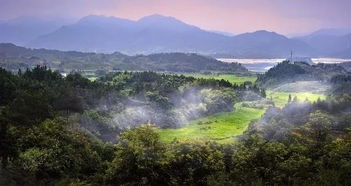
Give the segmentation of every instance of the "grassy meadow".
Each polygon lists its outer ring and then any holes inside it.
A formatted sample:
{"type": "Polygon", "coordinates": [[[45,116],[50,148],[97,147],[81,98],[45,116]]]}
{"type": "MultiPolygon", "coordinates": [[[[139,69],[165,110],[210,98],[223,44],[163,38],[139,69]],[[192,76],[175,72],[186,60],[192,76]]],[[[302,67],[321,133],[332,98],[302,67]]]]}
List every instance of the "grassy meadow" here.
{"type": "Polygon", "coordinates": [[[88,77],[89,80],[92,81],[92,82],[97,80],[99,78],[95,77],[88,77]]]}
{"type": "Polygon", "coordinates": [[[326,98],[326,96],[322,94],[307,92],[289,92],[275,91],[267,90],[266,93],[267,94],[266,98],[268,99],[272,98],[273,101],[277,107],[282,107],[286,104],[288,103],[289,95],[291,95],[292,99],[296,96],[298,101],[305,101],[306,99],[312,102],[314,102],[318,100],[319,97],[322,100],[326,98]]]}
{"type": "MultiPolygon", "coordinates": [[[[242,134],[247,129],[248,125],[251,121],[259,119],[264,113],[266,109],[249,108],[241,106],[241,103],[237,103],[233,112],[221,113],[191,121],[182,128],[174,129],[160,129],[159,131],[162,141],[169,143],[175,140],[183,141],[203,139],[208,140],[214,140],[220,143],[229,143],[234,142],[233,137],[242,134]]],[[[288,103],[289,94],[293,99],[296,95],[298,101],[305,101],[306,99],[312,102],[317,101],[319,98],[323,100],[326,96],[322,94],[309,92],[294,92],[271,90],[266,90],[267,99],[272,99],[277,107],[282,107],[288,103]]],[[[205,78],[209,79],[211,78],[220,80],[221,79],[227,80],[232,83],[241,84],[247,81],[255,82],[257,76],[238,76],[230,74],[200,74],[196,73],[194,74],[182,74],[188,76],[192,76],[196,78],[205,78]]]]}
{"type": "Polygon", "coordinates": [[[234,112],[221,113],[214,115],[191,121],[189,124],[181,128],[175,129],[160,129],[159,133],[162,141],[167,142],[171,142],[175,139],[181,141],[201,139],[214,140],[220,143],[230,143],[234,141],[233,136],[239,135],[243,133],[247,128],[250,121],[258,119],[261,117],[265,110],[266,109],[262,109],[248,108],[241,106],[241,104],[236,104],[234,112]]]}

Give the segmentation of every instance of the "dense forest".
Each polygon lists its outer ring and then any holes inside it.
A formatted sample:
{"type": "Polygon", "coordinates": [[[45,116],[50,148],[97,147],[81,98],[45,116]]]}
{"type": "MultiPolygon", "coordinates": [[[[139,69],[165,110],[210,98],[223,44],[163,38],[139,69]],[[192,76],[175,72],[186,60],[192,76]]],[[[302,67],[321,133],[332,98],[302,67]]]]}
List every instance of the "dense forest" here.
{"type": "Polygon", "coordinates": [[[350,74],[348,75],[337,75],[332,77],[331,80],[330,80],[333,85],[333,89],[332,90],[333,94],[347,94],[351,92],[351,76],[350,74]]]}
{"type": "Polygon", "coordinates": [[[221,72],[241,74],[249,74],[248,70],[239,63],[223,63],[212,58],[191,53],[187,54],[183,53],[165,53],[146,55],[129,56],[116,52],[111,54],[95,53],[87,53],[72,51],[65,52],[56,50],[38,49],[29,49],[11,44],[1,43],[0,46],[0,67],[10,70],[16,71],[19,69],[33,68],[37,65],[44,65],[62,72],[69,72],[73,70],[84,71],[90,71],[94,72],[99,76],[105,75],[107,72],[116,71],[122,71],[126,70],[131,71],[154,71],[187,72],[212,72],[216,71],[221,72]]]}
{"type": "Polygon", "coordinates": [[[351,185],[351,154],[350,111],[351,99],[349,91],[339,87],[350,82],[349,76],[335,76],[331,82],[335,94],[331,95],[324,101],[320,100],[314,103],[307,101],[298,103],[294,97],[284,108],[271,106],[260,120],[252,122],[248,130],[232,144],[220,144],[213,141],[174,141],[170,144],[162,142],[158,132],[159,128],[177,128],[187,120],[232,109],[234,103],[266,96],[265,90],[249,82],[239,85],[232,84],[225,80],[201,79],[176,75],[168,75],[151,72],[123,72],[111,73],[95,81],[90,81],[77,73],[72,73],[63,78],[58,71],[53,71],[45,67],[38,66],[33,69],[14,73],[1,69],[0,74],[0,124],[0,156],[1,160],[0,185],[227,185],[351,185]],[[255,96],[246,97],[248,92],[255,96]]]}

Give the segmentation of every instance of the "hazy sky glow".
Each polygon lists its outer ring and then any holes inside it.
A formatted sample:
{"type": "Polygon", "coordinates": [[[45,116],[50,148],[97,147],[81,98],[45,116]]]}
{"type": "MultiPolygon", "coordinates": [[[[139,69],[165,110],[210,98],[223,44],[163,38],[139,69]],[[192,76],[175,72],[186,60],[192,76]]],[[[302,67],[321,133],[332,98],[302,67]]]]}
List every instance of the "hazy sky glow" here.
{"type": "Polygon", "coordinates": [[[134,20],[144,16],[156,13],[175,17],[187,23],[195,25],[208,30],[216,30],[237,33],[246,32],[264,29],[286,34],[306,33],[320,28],[341,27],[351,27],[351,0],[0,0],[0,20],[12,19],[21,16],[27,16],[72,17],[77,18],[88,15],[93,14],[122,17],[134,20]]]}

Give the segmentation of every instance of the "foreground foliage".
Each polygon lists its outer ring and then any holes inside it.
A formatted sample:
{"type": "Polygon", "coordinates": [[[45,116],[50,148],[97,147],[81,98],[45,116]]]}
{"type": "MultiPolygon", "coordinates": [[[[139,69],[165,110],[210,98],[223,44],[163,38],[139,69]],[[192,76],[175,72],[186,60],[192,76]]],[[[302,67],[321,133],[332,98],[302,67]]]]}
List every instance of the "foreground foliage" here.
{"type": "MultiPolygon", "coordinates": [[[[275,132],[286,131],[279,136],[276,134],[272,136],[268,129],[274,124],[273,120],[263,128],[252,127],[237,143],[230,145],[221,145],[212,141],[200,140],[180,142],[176,141],[167,144],[162,142],[157,129],[151,124],[145,124],[136,129],[123,131],[114,146],[99,142],[79,132],[74,132],[63,122],[59,120],[45,120],[39,125],[11,128],[8,136],[12,137],[11,147],[13,154],[8,154],[7,159],[3,155],[2,183],[23,184],[29,185],[46,184],[118,185],[257,185],[350,185],[351,145],[350,120],[345,116],[335,120],[332,113],[324,109],[322,105],[328,102],[321,102],[305,110],[299,110],[294,113],[290,112],[285,112],[286,117],[274,117],[276,122],[287,122],[283,118],[288,118],[299,113],[302,116],[288,122],[291,124],[280,124],[280,129],[275,132]]],[[[334,108],[342,109],[342,105],[350,102],[346,97],[334,104],[334,108]]],[[[291,109],[296,103],[290,103],[286,109],[291,109]]]]}

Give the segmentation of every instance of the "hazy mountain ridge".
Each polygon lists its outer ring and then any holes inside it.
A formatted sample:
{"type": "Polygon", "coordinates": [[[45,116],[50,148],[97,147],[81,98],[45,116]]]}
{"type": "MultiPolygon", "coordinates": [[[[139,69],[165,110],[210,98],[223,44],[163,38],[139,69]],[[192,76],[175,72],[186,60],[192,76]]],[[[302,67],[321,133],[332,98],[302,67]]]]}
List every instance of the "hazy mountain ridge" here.
{"type": "Polygon", "coordinates": [[[5,42],[14,42],[28,47],[54,49],[68,51],[101,52],[108,53],[118,51],[132,55],[139,54],[145,54],[169,52],[191,52],[214,56],[242,58],[284,58],[290,55],[290,51],[294,51],[294,55],[298,56],[319,57],[338,57],[347,58],[351,57],[350,49],[351,41],[351,36],[345,33],[351,33],[351,29],[322,29],[306,36],[290,38],[280,34],[263,30],[231,36],[215,32],[207,31],[192,25],[180,21],[175,18],[154,14],[135,21],[121,18],[92,15],[81,18],[80,20],[73,24],[62,26],[51,32],[38,32],[36,37],[29,42],[27,38],[20,42],[12,37],[8,37],[0,41],[5,42]]]}
{"type": "Polygon", "coordinates": [[[324,57],[329,57],[350,58],[351,56],[351,29],[347,29],[346,28],[342,29],[322,29],[311,34],[306,36],[295,38],[296,39],[302,41],[306,43],[315,49],[319,56],[324,57]]]}
{"type": "Polygon", "coordinates": [[[207,53],[212,52],[213,45],[212,41],[217,42],[215,45],[219,45],[220,43],[225,41],[226,37],[221,35],[203,31],[198,28],[179,21],[174,18],[157,15],[152,15],[136,21],[132,21],[113,17],[95,16],[88,16],[83,18],[75,24],[62,27],[53,33],[40,37],[29,44],[29,46],[40,48],[44,48],[66,50],[91,51],[108,52],[119,51],[132,54],[141,53],[172,52],[197,52],[197,49],[207,53]]]}
{"type": "Polygon", "coordinates": [[[182,22],[174,18],[160,15],[153,15],[142,18],[137,21],[132,21],[113,17],[95,16],[88,16],[83,18],[75,24],[63,27],[53,33],[40,37],[29,44],[30,47],[66,50],[91,51],[109,52],[116,51],[132,54],[141,53],[145,54],[163,52],[192,52],[210,55],[218,54],[223,55],[229,55],[239,57],[253,57],[257,58],[266,57],[285,57],[289,55],[289,51],[294,50],[297,55],[305,56],[309,54],[314,53],[313,49],[303,42],[288,38],[282,35],[276,33],[263,30],[251,33],[246,33],[234,36],[228,36],[203,30],[197,27],[182,22]]]}
{"type": "Polygon", "coordinates": [[[7,21],[0,21],[0,42],[9,42],[20,45],[24,45],[42,35],[50,33],[57,29],[61,26],[71,21],[63,19],[52,20],[35,17],[20,17],[15,19],[7,21]]]}
{"type": "Polygon", "coordinates": [[[192,53],[163,53],[147,55],[142,55],[130,56],[116,52],[111,54],[95,53],[88,53],[73,51],[63,51],[43,49],[29,49],[11,44],[5,43],[0,44],[0,66],[9,70],[15,70],[29,68],[38,65],[45,65],[49,67],[63,71],[78,70],[98,70],[113,71],[118,70],[153,71],[189,72],[199,72],[214,71],[230,73],[248,73],[248,70],[244,67],[237,63],[224,63],[210,57],[203,56],[192,53]]]}

